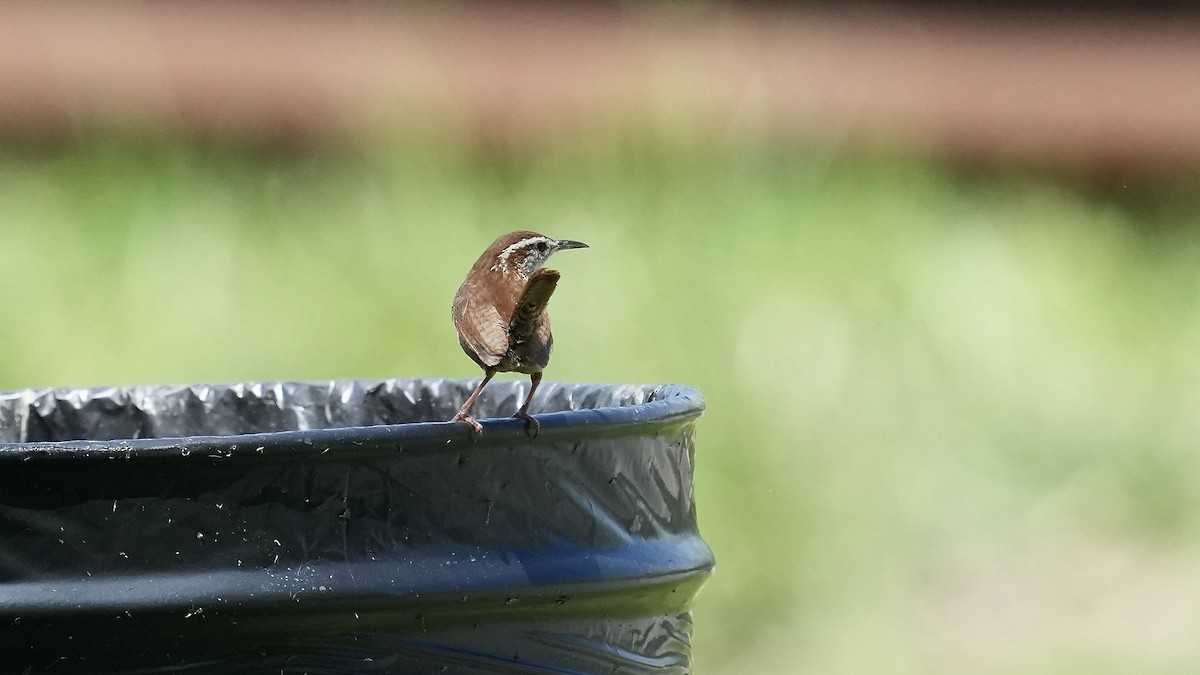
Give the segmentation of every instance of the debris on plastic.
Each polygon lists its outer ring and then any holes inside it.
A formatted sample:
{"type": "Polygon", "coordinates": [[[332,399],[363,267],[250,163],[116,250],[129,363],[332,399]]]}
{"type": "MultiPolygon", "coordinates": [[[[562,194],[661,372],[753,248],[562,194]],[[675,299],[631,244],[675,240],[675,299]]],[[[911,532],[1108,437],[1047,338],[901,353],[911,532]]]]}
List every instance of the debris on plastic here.
{"type": "Polygon", "coordinates": [[[687,387],[542,383],[534,404],[542,433],[532,441],[510,414],[529,386],[525,381],[498,381],[486,389],[475,410],[489,431],[476,443],[448,422],[475,381],[427,379],[41,390],[0,393],[0,625],[5,625],[6,667],[23,670],[176,672],[190,665],[238,672],[278,672],[281,668],[332,672],[429,670],[440,663],[447,673],[502,672],[503,661],[515,672],[688,672],[691,658],[691,602],[713,566],[712,554],[698,534],[693,493],[694,425],[704,406],[699,393],[687,387]]]}

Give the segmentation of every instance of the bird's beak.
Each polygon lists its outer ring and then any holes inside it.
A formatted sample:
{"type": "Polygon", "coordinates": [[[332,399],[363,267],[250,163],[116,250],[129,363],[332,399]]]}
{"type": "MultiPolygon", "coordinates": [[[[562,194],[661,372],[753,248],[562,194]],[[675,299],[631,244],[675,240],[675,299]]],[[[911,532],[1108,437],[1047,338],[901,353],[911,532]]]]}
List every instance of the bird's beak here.
{"type": "Polygon", "coordinates": [[[581,248],[588,248],[588,245],[581,242],[569,240],[556,240],[556,249],[561,250],[581,248]]]}

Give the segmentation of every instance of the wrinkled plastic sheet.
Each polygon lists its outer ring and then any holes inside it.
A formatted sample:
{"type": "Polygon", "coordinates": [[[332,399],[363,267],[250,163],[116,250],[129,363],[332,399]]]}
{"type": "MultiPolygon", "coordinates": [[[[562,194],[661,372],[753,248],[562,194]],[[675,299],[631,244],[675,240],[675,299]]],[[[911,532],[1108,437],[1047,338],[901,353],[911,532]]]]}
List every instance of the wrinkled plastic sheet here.
{"type": "Polygon", "coordinates": [[[529,384],[494,380],[476,405],[486,433],[474,440],[465,424],[447,423],[476,382],[433,379],[17,391],[0,394],[0,640],[7,669],[36,672],[161,672],[456,673],[689,672],[691,654],[691,602],[714,562],[698,532],[693,497],[694,425],[704,406],[698,391],[678,386],[579,385],[543,383],[535,403],[541,432],[530,440],[522,420],[510,419],[529,384]]]}

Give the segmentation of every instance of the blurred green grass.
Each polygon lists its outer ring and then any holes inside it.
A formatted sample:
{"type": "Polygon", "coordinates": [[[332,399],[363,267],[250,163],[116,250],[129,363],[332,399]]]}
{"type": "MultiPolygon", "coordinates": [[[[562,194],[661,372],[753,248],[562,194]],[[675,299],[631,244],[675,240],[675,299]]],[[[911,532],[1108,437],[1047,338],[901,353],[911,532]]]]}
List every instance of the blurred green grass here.
{"type": "Polygon", "coordinates": [[[499,233],[521,227],[588,242],[593,248],[554,259],[564,276],[553,302],[557,350],[546,377],[568,381],[681,382],[701,387],[710,405],[699,426],[698,501],[703,532],[719,562],[695,609],[698,672],[908,673],[1195,672],[1200,666],[1200,507],[1200,265],[1200,202],[1184,197],[1132,199],[1015,171],[960,172],[919,157],[752,143],[735,145],[627,130],[522,149],[413,139],[271,154],[213,142],[118,137],[92,138],[51,150],[0,153],[1,387],[438,375],[476,377],[475,366],[459,351],[448,316],[450,298],[475,257],[499,233]]]}

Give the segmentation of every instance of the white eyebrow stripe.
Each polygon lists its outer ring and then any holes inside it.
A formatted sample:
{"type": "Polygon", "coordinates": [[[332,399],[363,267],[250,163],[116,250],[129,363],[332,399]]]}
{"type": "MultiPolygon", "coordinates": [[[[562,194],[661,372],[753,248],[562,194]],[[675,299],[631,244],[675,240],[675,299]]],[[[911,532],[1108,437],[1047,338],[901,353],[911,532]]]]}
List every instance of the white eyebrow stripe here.
{"type": "Polygon", "coordinates": [[[507,247],[500,252],[498,265],[492,267],[494,270],[497,266],[501,266],[507,269],[509,266],[509,257],[519,249],[532,245],[535,245],[540,242],[551,243],[550,238],[539,236],[537,237],[531,237],[523,239],[507,247]]]}

